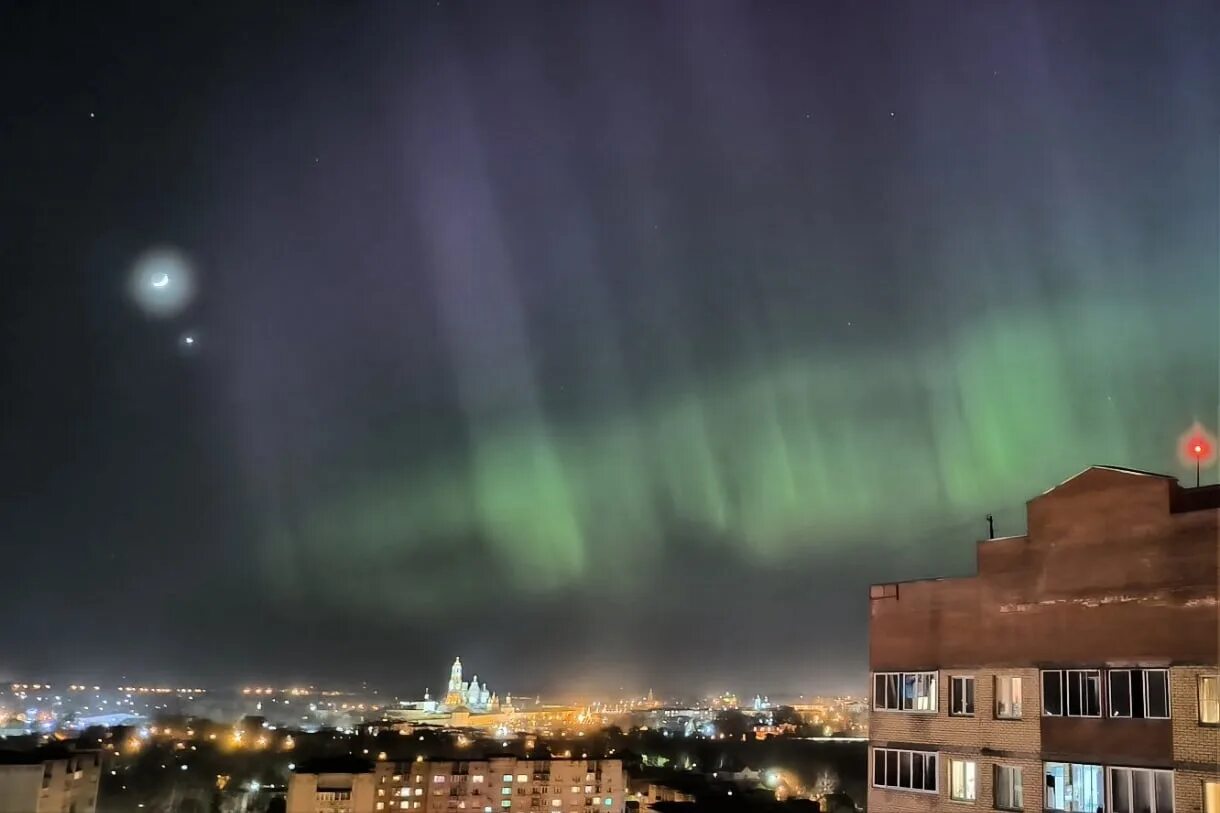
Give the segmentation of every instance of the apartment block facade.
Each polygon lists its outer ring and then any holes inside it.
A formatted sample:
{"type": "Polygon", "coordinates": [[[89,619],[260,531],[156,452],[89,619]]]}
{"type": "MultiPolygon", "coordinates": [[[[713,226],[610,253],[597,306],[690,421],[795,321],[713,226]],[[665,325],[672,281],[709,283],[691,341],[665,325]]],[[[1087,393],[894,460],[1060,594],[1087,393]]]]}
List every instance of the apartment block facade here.
{"type": "Polygon", "coordinates": [[[94,751],[68,751],[54,747],[30,751],[14,752],[0,752],[0,813],[93,813],[96,809],[101,767],[101,753],[94,751]]]}
{"type": "Polygon", "coordinates": [[[288,813],[385,813],[407,811],[421,813],[622,813],[626,802],[625,777],[621,759],[520,759],[511,755],[477,760],[424,760],[404,763],[382,761],[369,765],[368,772],[334,770],[332,766],[302,766],[290,780],[287,804],[288,813]]]}
{"type": "Polygon", "coordinates": [[[1217,605],[1220,487],[1184,488],[1170,477],[1108,467],[1092,467],[1027,503],[1028,534],[978,543],[976,576],[873,585],[870,590],[870,719],[869,810],[873,813],[923,813],[927,811],[1075,811],[1094,813],[1220,813],[1220,628],[1217,605]]]}

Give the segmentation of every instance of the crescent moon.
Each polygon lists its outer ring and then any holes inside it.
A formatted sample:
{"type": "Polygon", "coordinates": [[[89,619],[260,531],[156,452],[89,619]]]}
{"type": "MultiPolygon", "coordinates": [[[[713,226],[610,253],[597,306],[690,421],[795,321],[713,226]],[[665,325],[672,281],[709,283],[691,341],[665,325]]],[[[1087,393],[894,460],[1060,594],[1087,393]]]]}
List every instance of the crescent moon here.
{"type": "Polygon", "coordinates": [[[157,288],[164,288],[169,282],[168,274],[164,273],[161,273],[154,277],[151,284],[157,288]]]}

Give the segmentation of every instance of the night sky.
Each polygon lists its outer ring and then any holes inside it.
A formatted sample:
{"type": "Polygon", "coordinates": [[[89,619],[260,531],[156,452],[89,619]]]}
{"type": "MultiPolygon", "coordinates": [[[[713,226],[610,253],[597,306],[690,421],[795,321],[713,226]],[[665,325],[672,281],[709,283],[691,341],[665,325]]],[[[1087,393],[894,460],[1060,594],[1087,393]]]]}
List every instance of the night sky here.
{"type": "Polygon", "coordinates": [[[373,682],[404,695],[438,687],[455,655],[500,693],[595,689],[795,692],[863,688],[868,582],[968,572],[989,511],[1002,535],[1024,532],[1023,501],[1095,462],[1187,475],[1173,444],[1194,420],[1216,425],[1220,363],[1220,13],[1214,3],[683,2],[10,4],[1,17],[0,210],[1,553],[0,676],[373,682]],[[185,294],[182,267],[141,263],[157,247],[178,251],[193,269],[194,295],[167,314],[149,309],[150,285],[185,294]]]}

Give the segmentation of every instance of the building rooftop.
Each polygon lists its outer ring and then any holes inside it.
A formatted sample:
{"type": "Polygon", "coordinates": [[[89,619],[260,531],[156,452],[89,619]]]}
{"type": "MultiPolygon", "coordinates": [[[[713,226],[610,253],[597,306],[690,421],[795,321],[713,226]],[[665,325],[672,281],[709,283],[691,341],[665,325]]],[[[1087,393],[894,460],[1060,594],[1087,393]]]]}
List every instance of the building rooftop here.
{"type": "Polygon", "coordinates": [[[352,756],[342,756],[338,757],[318,758],[308,760],[294,767],[294,774],[315,774],[372,773],[374,765],[370,760],[352,756]]]}
{"type": "Polygon", "coordinates": [[[67,759],[78,754],[93,752],[77,752],[61,745],[51,745],[27,750],[0,750],[0,765],[37,765],[49,760],[67,759]]]}

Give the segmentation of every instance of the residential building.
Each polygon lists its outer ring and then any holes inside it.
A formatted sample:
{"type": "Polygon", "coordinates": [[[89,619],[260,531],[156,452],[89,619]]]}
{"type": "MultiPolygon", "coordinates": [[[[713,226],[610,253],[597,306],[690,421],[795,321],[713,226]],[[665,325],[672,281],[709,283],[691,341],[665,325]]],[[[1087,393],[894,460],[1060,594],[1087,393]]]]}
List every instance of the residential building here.
{"type": "Polygon", "coordinates": [[[100,770],[100,753],[95,751],[70,751],[55,746],[28,751],[0,751],[0,813],[92,813],[96,810],[100,770]]]}
{"type": "Polygon", "coordinates": [[[304,765],[297,769],[289,784],[287,813],[388,813],[393,810],[429,813],[622,813],[625,806],[625,778],[621,759],[520,759],[514,756],[496,756],[481,760],[423,760],[405,763],[381,761],[374,764],[350,765],[346,773],[335,771],[333,765],[304,765]]]}
{"type": "Polygon", "coordinates": [[[286,804],[286,813],[371,813],[374,809],[375,786],[374,763],[360,758],[340,758],[320,759],[304,763],[296,767],[289,783],[286,804]]]}
{"type": "Polygon", "coordinates": [[[878,813],[954,810],[1082,811],[1112,813],[1220,813],[1220,628],[1217,603],[1220,487],[1185,488],[1170,477],[1110,467],[1092,467],[1028,502],[1026,535],[978,542],[976,576],[873,585],[870,591],[870,656],[871,680],[869,810],[878,813]]]}

